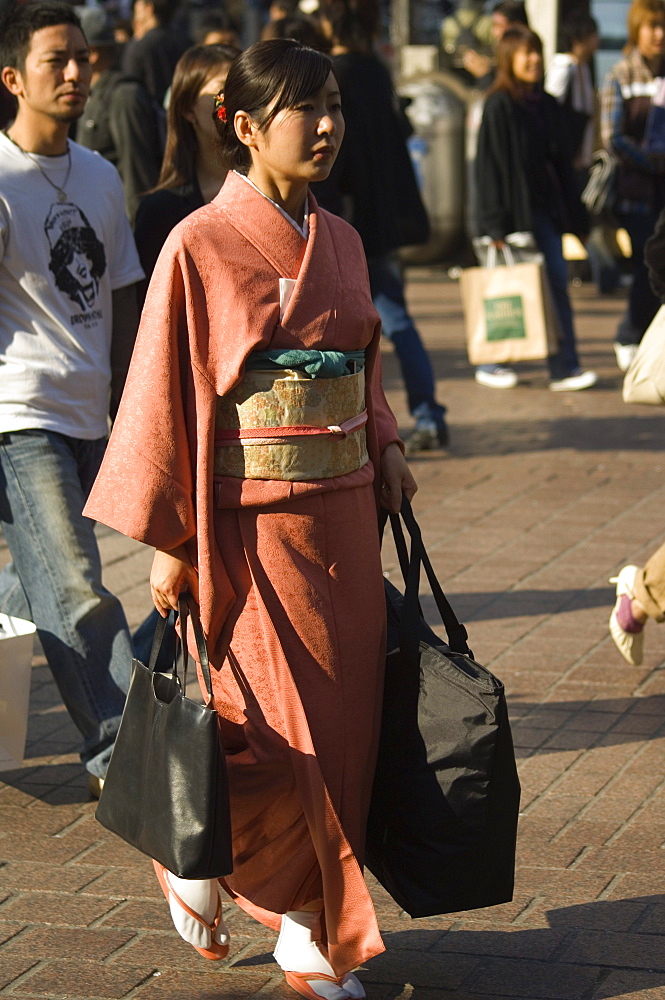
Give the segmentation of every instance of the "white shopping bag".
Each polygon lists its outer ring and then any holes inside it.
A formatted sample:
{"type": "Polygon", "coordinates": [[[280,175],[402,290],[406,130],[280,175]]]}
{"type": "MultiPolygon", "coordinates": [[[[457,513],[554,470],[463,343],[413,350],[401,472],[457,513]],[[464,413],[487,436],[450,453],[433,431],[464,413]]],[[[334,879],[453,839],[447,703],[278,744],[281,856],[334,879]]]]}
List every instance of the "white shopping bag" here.
{"type": "Polygon", "coordinates": [[[0,771],[21,767],[23,763],[27,730],[35,625],[25,620],[0,614],[0,771]]]}
{"type": "Polygon", "coordinates": [[[514,256],[510,245],[506,244],[502,251],[506,264],[499,266],[497,252],[494,246],[489,246],[487,266],[465,268],[459,280],[465,318],[465,329],[469,361],[473,364],[510,364],[521,361],[546,358],[557,351],[557,324],[543,263],[537,261],[521,262],[514,256]]]}
{"type": "Polygon", "coordinates": [[[661,306],[644,335],[633,360],[625,375],[623,385],[623,400],[627,403],[665,405],[665,306],[661,306]]]}

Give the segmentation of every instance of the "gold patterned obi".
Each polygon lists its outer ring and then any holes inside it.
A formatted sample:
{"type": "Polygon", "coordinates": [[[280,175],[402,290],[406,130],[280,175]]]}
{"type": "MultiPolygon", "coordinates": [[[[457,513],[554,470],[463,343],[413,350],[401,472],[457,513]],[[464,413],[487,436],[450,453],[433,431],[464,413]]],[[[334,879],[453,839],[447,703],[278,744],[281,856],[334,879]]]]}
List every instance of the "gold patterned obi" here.
{"type": "Polygon", "coordinates": [[[345,475],[362,467],[368,460],[365,427],[367,420],[364,371],[333,378],[310,378],[288,369],[267,371],[248,371],[241,382],[227,394],[217,398],[214,475],[250,479],[297,481],[325,479],[345,475]]]}

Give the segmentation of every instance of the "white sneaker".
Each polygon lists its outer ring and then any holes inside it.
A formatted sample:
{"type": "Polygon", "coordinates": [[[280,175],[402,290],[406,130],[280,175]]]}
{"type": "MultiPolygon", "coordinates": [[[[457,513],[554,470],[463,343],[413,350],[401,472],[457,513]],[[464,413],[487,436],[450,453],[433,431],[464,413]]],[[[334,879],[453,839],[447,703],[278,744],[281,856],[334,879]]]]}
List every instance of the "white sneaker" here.
{"type": "Polygon", "coordinates": [[[614,349],[618,368],[625,373],[630,366],[638,350],[638,345],[634,344],[622,344],[614,341],[614,349]]]}
{"type": "Polygon", "coordinates": [[[506,367],[497,365],[492,370],[476,369],[475,376],[475,380],[480,384],[489,387],[503,389],[507,389],[515,387],[518,381],[517,374],[513,369],[506,367]]]}
{"type": "Polygon", "coordinates": [[[551,391],[574,391],[583,390],[594,386],[597,382],[597,376],[595,372],[589,371],[580,371],[569,376],[559,379],[555,379],[551,381],[549,386],[551,391]]]}
{"type": "Polygon", "coordinates": [[[616,601],[609,620],[609,629],[613,640],[617,648],[626,661],[632,665],[638,666],[642,663],[643,653],[644,631],[635,633],[627,632],[619,625],[618,616],[619,606],[624,595],[634,599],[635,579],[640,567],[631,564],[623,567],[616,577],[610,578],[609,583],[616,583],[616,601]]]}

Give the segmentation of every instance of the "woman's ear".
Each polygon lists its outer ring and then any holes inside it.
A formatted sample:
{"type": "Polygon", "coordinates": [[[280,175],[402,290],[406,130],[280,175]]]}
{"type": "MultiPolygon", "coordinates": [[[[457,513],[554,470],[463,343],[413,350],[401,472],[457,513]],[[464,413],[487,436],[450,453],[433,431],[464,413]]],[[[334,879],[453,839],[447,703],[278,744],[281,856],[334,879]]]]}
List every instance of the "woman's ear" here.
{"type": "Polygon", "coordinates": [[[249,148],[257,148],[257,137],[259,129],[257,123],[253,121],[250,115],[244,111],[239,111],[235,113],[233,124],[239,141],[249,148]]]}

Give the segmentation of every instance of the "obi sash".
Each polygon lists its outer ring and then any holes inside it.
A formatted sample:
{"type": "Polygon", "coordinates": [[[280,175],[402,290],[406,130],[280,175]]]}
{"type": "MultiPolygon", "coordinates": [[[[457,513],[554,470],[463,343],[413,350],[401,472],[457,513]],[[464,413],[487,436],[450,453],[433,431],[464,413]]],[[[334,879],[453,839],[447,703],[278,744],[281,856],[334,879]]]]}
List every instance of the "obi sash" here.
{"type": "Polygon", "coordinates": [[[216,415],[214,476],[289,481],[303,481],[333,478],[355,471],[367,463],[365,389],[365,370],[332,378],[309,378],[294,370],[247,370],[243,380],[227,394],[217,398],[216,415]]]}

